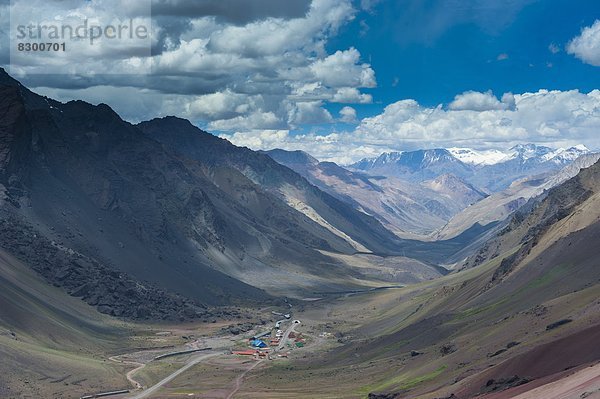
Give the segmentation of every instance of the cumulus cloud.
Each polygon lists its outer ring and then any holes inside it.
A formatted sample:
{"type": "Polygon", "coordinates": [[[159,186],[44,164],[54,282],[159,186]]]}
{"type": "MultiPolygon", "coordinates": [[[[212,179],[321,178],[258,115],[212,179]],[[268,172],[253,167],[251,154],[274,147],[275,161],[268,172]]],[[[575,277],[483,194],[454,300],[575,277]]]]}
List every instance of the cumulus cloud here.
{"type": "Polygon", "coordinates": [[[198,96],[194,101],[189,104],[190,113],[200,119],[213,120],[234,118],[239,115],[247,113],[254,99],[252,97],[234,93],[227,89],[223,92],[219,92],[198,96]]]}
{"type": "Polygon", "coordinates": [[[345,51],[339,51],[321,60],[315,61],[310,68],[316,79],[331,87],[346,87],[348,86],[366,88],[375,87],[376,83],[374,71],[368,64],[359,64],[360,58],[360,53],[353,47],[345,51]]]}
{"type": "Polygon", "coordinates": [[[360,3],[361,8],[366,11],[372,11],[372,9],[382,0],[361,0],[360,3]]]}
{"type": "Polygon", "coordinates": [[[211,129],[236,131],[258,129],[289,129],[304,123],[325,123],[334,119],[325,108],[328,103],[372,103],[372,96],[361,91],[376,86],[375,72],[369,64],[362,61],[360,52],[355,47],[330,53],[326,49],[327,41],[337,34],[340,27],[352,20],[357,12],[350,0],[301,0],[293,5],[273,0],[258,0],[251,5],[241,0],[186,2],[179,0],[155,0],[153,4],[153,55],[135,61],[152,70],[152,74],[135,76],[105,75],[105,71],[118,72],[132,61],[124,56],[121,66],[108,57],[90,57],[92,64],[73,65],[81,72],[89,72],[87,76],[69,75],[24,75],[19,77],[25,84],[46,95],[57,95],[59,101],[80,98],[93,101],[108,93],[127,92],[130,97],[146,97],[143,110],[132,116],[131,107],[119,97],[102,98],[128,119],[140,119],[148,113],[153,116],[172,111],[177,115],[199,121],[211,129]],[[166,102],[158,101],[161,93],[166,102]]]}
{"type": "MultiPolygon", "coordinates": [[[[559,146],[582,144],[595,149],[600,149],[600,89],[583,94],[577,90],[563,91],[540,90],[533,93],[507,94],[500,100],[492,101],[492,93],[464,93],[456,97],[467,105],[467,99],[482,99],[487,106],[479,109],[454,108],[439,106],[433,108],[420,105],[417,101],[408,99],[388,105],[381,114],[363,119],[354,131],[332,133],[324,136],[316,134],[294,135],[287,133],[265,141],[259,133],[248,132],[225,136],[235,143],[252,144],[252,148],[261,149],[277,148],[302,149],[324,160],[348,163],[383,152],[422,148],[451,147],[493,148],[504,149],[514,144],[531,142],[559,146]]],[[[478,106],[481,102],[470,102],[478,106]]]]}
{"type": "Polygon", "coordinates": [[[473,91],[468,91],[454,97],[454,101],[449,104],[449,109],[454,110],[488,111],[495,110],[504,110],[514,108],[514,96],[510,93],[505,93],[500,101],[498,100],[490,90],[484,93],[473,91]]]}
{"type": "Polygon", "coordinates": [[[570,41],[567,46],[567,52],[578,58],[585,63],[595,66],[600,66],[600,20],[596,20],[593,25],[582,29],[581,34],[570,41]]]}
{"type": "Polygon", "coordinates": [[[344,87],[337,90],[333,96],[330,102],[343,103],[372,103],[372,96],[369,94],[365,94],[361,93],[357,88],[349,87],[344,87]]]}
{"type": "Polygon", "coordinates": [[[322,107],[323,103],[320,101],[313,101],[311,102],[301,102],[294,105],[289,115],[290,120],[289,121],[291,126],[296,126],[304,124],[313,124],[328,123],[334,121],[330,113],[322,107]]]}
{"type": "Polygon", "coordinates": [[[340,117],[340,121],[344,122],[345,123],[351,123],[349,124],[357,123],[357,113],[355,109],[349,106],[345,106],[339,111],[340,117]]]}
{"type": "Polygon", "coordinates": [[[12,38],[10,71],[20,77],[32,74],[79,74],[83,75],[104,74],[136,74],[150,72],[149,58],[151,55],[153,27],[149,2],[133,2],[124,0],[84,2],[73,0],[56,1],[30,0],[13,0],[9,6],[2,7],[1,15],[10,10],[10,22],[8,36],[12,38]],[[20,51],[15,51],[17,42],[37,43],[64,42],[65,51],[37,51],[33,57],[31,53],[20,51]]]}
{"type": "Polygon", "coordinates": [[[334,132],[326,135],[321,135],[314,133],[301,134],[293,133],[288,130],[252,130],[250,131],[244,131],[231,134],[222,134],[221,137],[229,140],[239,146],[243,146],[255,149],[269,149],[278,148],[292,151],[299,150],[305,151],[321,160],[328,160],[337,162],[340,164],[348,164],[366,156],[371,157],[378,156],[383,151],[389,151],[391,148],[384,147],[380,148],[372,146],[350,145],[347,140],[352,138],[346,134],[334,132]]]}

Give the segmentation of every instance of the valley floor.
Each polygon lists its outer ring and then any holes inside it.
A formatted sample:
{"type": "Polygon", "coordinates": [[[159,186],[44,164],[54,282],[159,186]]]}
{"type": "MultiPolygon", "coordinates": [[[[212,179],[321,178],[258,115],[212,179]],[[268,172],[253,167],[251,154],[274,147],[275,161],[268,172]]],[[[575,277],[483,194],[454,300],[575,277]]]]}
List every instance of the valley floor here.
{"type": "MultiPolygon", "coordinates": [[[[295,330],[303,337],[303,347],[296,347],[291,340],[282,350],[264,358],[231,354],[231,350],[248,350],[248,337],[273,327],[269,325],[238,335],[213,335],[194,326],[182,326],[169,332],[170,336],[198,336],[184,347],[212,347],[212,352],[180,356],[150,362],[132,377],[146,388],[121,397],[126,398],[317,398],[479,398],[483,399],[526,398],[595,398],[599,396],[600,324],[600,292],[595,284],[537,304],[532,286],[556,283],[535,281],[530,287],[515,294],[514,300],[523,304],[517,307],[511,299],[496,303],[476,305],[470,289],[478,289],[497,265],[495,261],[480,268],[405,287],[301,301],[295,305],[292,318],[302,321],[295,330]],[[552,328],[556,321],[571,320],[552,328]],[[165,378],[167,383],[151,388],[165,378]],[[280,357],[277,353],[289,353],[288,357],[280,357]]],[[[121,358],[143,362],[163,351],[137,352],[121,358]]],[[[263,318],[284,309],[262,309],[263,318]]]]}
{"type": "Polygon", "coordinates": [[[566,237],[573,252],[584,257],[564,259],[560,240],[544,251],[546,267],[539,274],[533,266],[516,271],[500,284],[491,283],[503,256],[471,269],[411,285],[359,292],[316,294],[305,300],[294,300],[293,308],[269,306],[253,311],[254,329],[235,330],[230,324],[242,324],[250,320],[171,325],[125,323],[106,316],[101,316],[91,307],[49,285],[15,259],[3,253],[0,258],[1,295],[0,340],[0,396],[8,398],[50,398],[77,397],[109,391],[130,390],[122,398],[396,398],[459,398],[503,399],[511,397],[530,398],[593,398],[599,395],[597,374],[600,355],[600,290],[597,266],[581,245],[590,241],[577,239],[590,234],[596,236],[597,223],[589,230],[566,237]],[[267,355],[242,354],[249,349],[249,337],[270,330],[273,350],[267,355]],[[207,350],[156,359],[157,355],[203,348],[207,350]],[[281,318],[280,331],[273,324],[281,318]],[[291,312],[290,318],[279,316],[291,312]]]}

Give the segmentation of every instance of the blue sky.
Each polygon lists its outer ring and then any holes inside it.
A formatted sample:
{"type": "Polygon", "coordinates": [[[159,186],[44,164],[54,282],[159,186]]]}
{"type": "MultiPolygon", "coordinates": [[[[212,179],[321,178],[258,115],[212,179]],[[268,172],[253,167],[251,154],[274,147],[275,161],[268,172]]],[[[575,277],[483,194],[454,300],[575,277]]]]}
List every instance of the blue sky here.
{"type": "Polygon", "coordinates": [[[111,105],[123,118],[133,122],[171,114],[186,118],[204,129],[240,145],[256,149],[303,149],[320,159],[348,163],[384,152],[439,147],[468,147],[478,149],[505,149],[522,142],[565,147],[580,144],[600,150],[600,2],[591,0],[295,0],[290,4],[275,0],[153,0],[151,14],[145,15],[129,0],[104,0],[47,2],[43,0],[13,0],[22,8],[9,9],[7,0],[0,0],[0,63],[12,67],[8,54],[9,10],[26,15],[28,20],[56,15],[93,13],[98,21],[130,18],[151,27],[151,51],[142,56],[132,43],[99,40],[92,49],[83,42],[68,43],[78,51],[66,54],[63,74],[45,75],[43,64],[17,66],[17,78],[37,92],[64,101],[78,99],[111,105]]]}
{"type": "Polygon", "coordinates": [[[521,93],[542,88],[562,90],[577,89],[587,92],[600,86],[600,72],[597,67],[585,64],[565,51],[565,45],[585,27],[591,25],[600,15],[600,2],[591,0],[575,1],[567,0],[517,1],[412,1],[381,2],[346,26],[329,44],[330,50],[356,47],[377,73],[378,87],[369,91],[373,94],[374,103],[357,107],[360,117],[380,113],[383,106],[403,98],[413,98],[423,105],[431,106],[452,101],[455,95],[468,90],[483,91],[492,90],[496,95],[506,92],[521,93]],[[557,54],[548,49],[552,43],[559,47],[557,54]],[[506,54],[508,59],[498,60],[500,54],[506,54]],[[465,11],[452,11],[461,6],[465,11]],[[366,32],[362,26],[364,22],[368,27],[366,32]],[[508,7],[500,3],[514,4],[508,7]]]}

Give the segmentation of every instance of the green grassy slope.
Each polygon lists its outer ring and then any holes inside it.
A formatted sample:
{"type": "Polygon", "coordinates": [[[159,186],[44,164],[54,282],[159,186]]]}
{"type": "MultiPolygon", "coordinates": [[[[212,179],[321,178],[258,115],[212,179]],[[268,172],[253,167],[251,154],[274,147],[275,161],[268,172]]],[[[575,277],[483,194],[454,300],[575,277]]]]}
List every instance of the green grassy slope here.
{"type": "Polygon", "coordinates": [[[105,353],[118,353],[129,344],[128,331],[125,325],[101,314],[78,299],[70,297],[58,288],[50,286],[27,267],[4,252],[0,250],[0,359],[0,397],[13,398],[28,397],[70,397],[92,391],[128,386],[122,374],[121,367],[106,360],[105,353]]]}

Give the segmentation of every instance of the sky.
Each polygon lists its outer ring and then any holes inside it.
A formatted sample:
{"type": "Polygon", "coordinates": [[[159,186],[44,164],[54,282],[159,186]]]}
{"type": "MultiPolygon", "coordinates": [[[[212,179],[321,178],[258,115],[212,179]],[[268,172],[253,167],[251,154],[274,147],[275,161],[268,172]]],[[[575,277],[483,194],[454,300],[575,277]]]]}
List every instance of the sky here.
{"type": "Polygon", "coordinates": [[[14,0],[12,11],[6,0],[0,0],[0,63],[34,91],[64,101],[78,99],[111,105],[124,119],[134,122],[172,114],[186,118],[207,131],[253,149],[303,149],[320,159],[345,164],[384,152],[443,147],[466,147],[478,149],[506,149],[518,143],[537,143],[561,148],[582,143],[594,150],[600,147],[600,2],[592,0],[295,0],[283,2],[279,0],[159,0],[134,2],[122,0],[14,0]],[[130,18],[151,28],[147,53],[137,43],[109,40],[92,46],[76,42],[74,58],[39,54],[35,66],[19,66],[8,50],[17,44],[8,38],[18,17],[56,14],[81,15],[87,11],[107,20],[130,18]]]}

